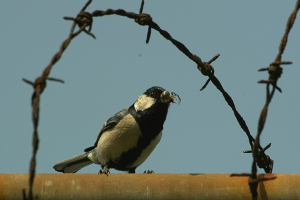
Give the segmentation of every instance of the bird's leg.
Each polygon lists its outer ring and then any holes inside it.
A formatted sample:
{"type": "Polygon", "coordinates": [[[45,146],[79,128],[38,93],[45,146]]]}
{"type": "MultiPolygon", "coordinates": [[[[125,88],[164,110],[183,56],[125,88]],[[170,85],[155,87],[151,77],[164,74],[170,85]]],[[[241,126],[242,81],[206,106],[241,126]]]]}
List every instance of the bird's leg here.
{"type": "Polygon", "coordinates": [[[135,173],[135,168],[131,169],[127,172],[130,173],[135,173]]]}
{"type": "Polygon", "coordinates": [[[106,174],[108,177],[108,175],[110,172],[108,167],[106,166],[104,166],[101,171],[101,168],[98,173],[99,174],[106,174]]]}
{"type": "Polygon", "coordinates": [[[146,171],[145,169],[144,174],[154,174],[154,171],[152,170],[148,170],[146,171]]]}

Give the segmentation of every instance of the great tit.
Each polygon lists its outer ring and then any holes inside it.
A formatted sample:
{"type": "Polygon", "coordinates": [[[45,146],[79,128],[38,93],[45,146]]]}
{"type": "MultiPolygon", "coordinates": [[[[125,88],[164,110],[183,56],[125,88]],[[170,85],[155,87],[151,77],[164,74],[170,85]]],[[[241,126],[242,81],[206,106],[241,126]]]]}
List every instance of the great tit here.
{"type": "Polygon", "coordinates": [[[127,171],[130,173],[135,173],[135,169],[144,162],[154,149],[161,139],[162,135],[163,125],[166,119],[170,103],[174,103],[174,99],[178,97],[180,101],[178,94],[172,92],[172,97],[168,91],[158,86],[155,86],[150,88],[144,93],[138,97],[134,104],[127,108],[117,113],[106,121],[97,136],[96,141],[93,146],[85,149],[83,154],[67,159],[56,164],[53,167],[56,171],[66,173],[75,173],[82,168],[93,163],[101,165],[102,169],[100,172],[107,174],[109,173],[109,169],[112,168],[123,171],[127,171]]]}

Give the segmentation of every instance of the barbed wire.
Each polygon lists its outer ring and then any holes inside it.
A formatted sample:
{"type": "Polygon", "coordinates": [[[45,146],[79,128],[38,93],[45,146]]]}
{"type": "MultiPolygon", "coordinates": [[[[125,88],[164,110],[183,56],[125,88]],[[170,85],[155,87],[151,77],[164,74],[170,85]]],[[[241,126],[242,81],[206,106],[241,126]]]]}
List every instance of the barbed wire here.
{"type": "Polygon", "coordinates": [[[257,191],[258,183],[262,181],[274,179],[277,177],[263,178],[263,179],[257,176],[257,169],[256,165],[261,168],[262,166],[267,173],[272,173],[274,161],[268,156],[265,156],[265,152],[271,145],[271,143],[266,146],[266,147],[259,151],[260,137],[266,121],[268,109],[268,107],[274,95],[276,88],[279,92],[283,91],[277,86],[277,82],[280,77],[282,73],[282,69],[280,65],[285,65],[292,64],[292,62],[286,61],[281,61],[281,58],[287,44],[288,36],[290,31],[293,26],[295,20],[300,6],[300,0],[297,0],[295,7],[288,20],[287,23],[285,32],[279,46],[279,51],[275,60],[268,68],[262,68],[257,71],[268,71],[269,75],[269,79],[267,81],[263,80],[257,82],[266,84],[266,101],[264,106],[261,112],[258,123],[258,129],[253,148],[249,151],[243,151],[246,153],[252,153],[253,157],[253,160],[251,174],[232,174],[232,176],[249,176],[249,185],[252,196],[252,199],[257,199],[258,194],[257,191]],[[272,90],[270,93],[270,88],[272,85],[272,90]],[[265,165],[267,168],[265,169],[265,165]]]}
{"type": "MultiPolygon", "coordinates": [[[[87,7],[93,0],[89,0],[86,4],[82,9],[78,15],[75,22],[73,24],[70,31],[69,36],[61,45],[59,50],[52,58],[50,62],[47,67],[43,71],[41,76],[36,79],[34,83],[24,78],[23,81],[33,86],[34,90],[31,101],[32,111],[32,119],[34,127],[33,136],[33,152],[30,164],[29,192],[28,199],[26,196],[26,192],[23,188],[23,199],[27,199],[32,200],[34,199],[33,190],[33,186],[35,174],[36,160],[36,154],[38,150],[39,140],[38,133],[39,111],[40,97],[42,93],[46,87],[46,80],[56,81],[64,83],[61,79],[52,78],[48,77],[53,65],[61,58],[62,54],[68,46],[73,38],[74,38],[78,35],[83,31],[92,36],[89,32],[84,29],[87,27],[91,28],[92,21],[90,21],[84,16],[81,15],[87,7]],[[80,26],[80,29],[74,33],[75,28],[77,24],[80,26]]],[[[37,199],[37,197],[34,198],[37,199]]]]}
{"type": "MultiPolygon", "coordinates": [[[[143,13],[144,4],[144,0],[142,0],[140,7],[139,14],[128,12],[122,9],[112,10],[114,9],[107,9],[106,11],[96,10],[91,13],[85,12],[85,10],[93,0],[88,0],[88,1],[78,14],[76,18],[70,17],[64,17],[64,19],[73,21],[68,38],[62,43],[59,50],[52,58],[48,66],[44,70],[41,76],[37,78],[34,83],[24,78],[23,80],[34,87],[34,91],[32,97],[32,120],[34,125],[33,138],[33,153],[30,164],[29,196],[28,199],[33,199],[33,193],[32,189],[35,175],[36,155],[39,143],[38,132],[39,110],[40,96],[46,87],[46,80],[57,81],[63,83],[64,80],[48,77],[53,65],[61,58],[62,54],[74,38],[82,32],[84,32],[95,39],[95,35],[91,33],[93,20],[93,17],[100,17],[113,14],[130,18],[140,25],[144,26],[148,26],[148,30],[146,39],[146,43],[150,42],[151,30],[153,29],[159,32],[164,38],[168,40],[189,58],[197,64],[197,68],[204,76],[208,76],[208,79],[204,85],[200,90],[202,91],[211,81],[222,94],[225,100],[232,110],[240,126],[247,135],[251,149],[250,151],[244,151],[245,153],[252,152],[254,160],[252,166],[252,175],[246,174],[251,178],[251,182],[249,178],[249,186],[252,181],[254,186],[250,186],[251,192],[256,190],[258,181],[263,181],[256,178],[256,165],[259,167],[264,169],[266,173],[271,173],[273,168],[273,161],[269,156],[264,153],[272,144],[268,144],[266,147],[262,148],[259,142],[259,138],[265,122],[268,106],[274,94],[275,89],[281,90],[277,85],[277,79],[281,76],[282,70],[279,64],[292,64],[289,62],[281,62],[281,56],[285,48],[288,34],[295,20],[297,12],[299,9],[299,0],[297,2],[295,10],[289,19],[286,32],[280,46],[280,50],[275,62],[271,63],[269,68],[259,70],[261,71],[268,70],[270,76],[268,81],[260,81],[259,83],[267,83],[267,100],[260,117],[259,124],[258,133],[255,139],[252,136],[245,121],[236,109],[234,102],[228,93],[226,92],[221,83],[214,75],[214,69],[211,64],[213,62],[221,55],[217,54],[209,62],[202,62],[201,58],[195,54],[191,53],[187,47],[182,43],[173,38],[168,32],[160,28],[158,24],[154,22],[149,14],[143,13]],[[273,86],[272,93],[269,92],[269,85],[273,86]],[[75,32],[76,25],[80,28],[75,32]]],[[[23,198],[27,199],[25,192],[23,189],[23,198]]],[[[241,176],[232,174],[232,176],[241,176]]]]}

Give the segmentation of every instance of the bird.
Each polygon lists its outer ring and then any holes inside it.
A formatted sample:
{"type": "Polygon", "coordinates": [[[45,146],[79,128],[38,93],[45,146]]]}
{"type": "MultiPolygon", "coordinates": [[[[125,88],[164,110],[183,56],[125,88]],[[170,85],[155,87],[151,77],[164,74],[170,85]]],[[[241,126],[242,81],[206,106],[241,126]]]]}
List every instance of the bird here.
{"type": "Polygon", "coordinates": [[[161,139],[162,135],[163,126],[166,119],[170,103],[175,103],[174,99],[177,98],[181,101],[180,97],[174,92],[171,93],[163,88],[158,86],[153,86],[140,95],[137,99],[131,106],[120,111],[106,121],[99,132],[96,140],[93,146],[86,148],[82,154],[70,158],[62,161],[54,165],[53,167],[56,171],[66,173],[75,173],[81,169],[93,163],[101,165],[100,173],[109,174],[111,168],[130,173],[135,173],[136,168],[144,162],[152,152],[161,139]]]}

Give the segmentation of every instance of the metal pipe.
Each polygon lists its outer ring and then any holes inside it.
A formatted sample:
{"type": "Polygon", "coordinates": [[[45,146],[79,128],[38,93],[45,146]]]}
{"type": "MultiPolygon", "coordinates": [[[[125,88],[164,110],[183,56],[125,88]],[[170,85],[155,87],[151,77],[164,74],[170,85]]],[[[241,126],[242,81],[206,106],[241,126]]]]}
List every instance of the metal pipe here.
{"type": "MultiPolygon", "coordinates": [[[[248,177],[230,177],[230,174],[110,174],[107,176],[103,174],[36,174],[34,182],[33,194],[40,200],[49,199],[53,200],[57,199],[61,200],[76,199],[137,199],[198,199],[250,199],[252,198],[248,184],[248,177]]],[[[275,180],[264,181],[259,183],[258,190],[259,199],[300,199],[300,174],[272,174],[259,176],[277,176],[275,180]]],[[[0,174],[0,200],[5,200],[22,199],[22,191],[24,187],[28,193],[29,174],[0,174]]]]}

